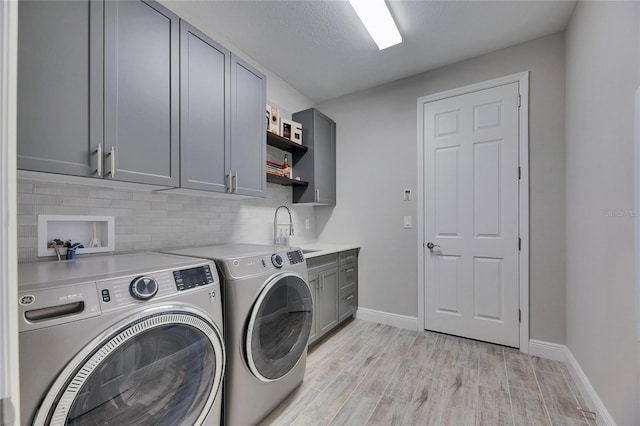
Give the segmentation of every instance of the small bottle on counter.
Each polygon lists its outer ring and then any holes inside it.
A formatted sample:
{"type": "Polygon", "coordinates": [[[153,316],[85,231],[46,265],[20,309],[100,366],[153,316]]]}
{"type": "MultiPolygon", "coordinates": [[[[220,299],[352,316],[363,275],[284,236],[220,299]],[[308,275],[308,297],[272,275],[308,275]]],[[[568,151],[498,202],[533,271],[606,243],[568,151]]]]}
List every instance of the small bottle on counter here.
{"type": "Polygon", "coordinates": [[[283,167],[283,171],[284,177],[291,179],[291,168],[289,164],[288,158],[288,154],[285,154],[284,157],[283,167]]]}

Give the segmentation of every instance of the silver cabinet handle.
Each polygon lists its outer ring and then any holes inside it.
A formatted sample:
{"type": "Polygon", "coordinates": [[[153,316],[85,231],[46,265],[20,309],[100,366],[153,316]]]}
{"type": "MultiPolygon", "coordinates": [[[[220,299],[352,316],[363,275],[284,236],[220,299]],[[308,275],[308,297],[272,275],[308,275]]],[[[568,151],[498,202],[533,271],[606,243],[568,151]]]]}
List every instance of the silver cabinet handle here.
{"type": "Polygon", "coordinates": [[[230,169],[226,176],[227,182],[227,192],[230,193],[232,192],[232,173],[230,169]]]}
{"type": "Polygon", "coordinates": [[[319,198],[320,198],[319,194],[320,192],[319,188],[316,188],[315,193],[315,202],[319,202],[319,198]]]}
{"type": "Polygon", "coordinates": [[[233,192],[237,193],[238,191],[238,172],[236,171],[234,175],[234,181],[235,183],[233,192]]]}
{"type": "Polygon", "coordinates": [[[354,255],[348,255],[350,256],[346,256],[345,260],[348,261],[354,258],[354,255]]]}
{"type": "Polygon", "coordinates": [[[321,291],[325,290],[324,289],[324,274],[322,274],[320,275],[321,291]]]}
{"type": "Polygon", "coordinates": [[[115,168],[116,166],[115,161],[116,163],[115,156],[115,146],[112,146],[110,151],[111,163],[111,168],[110,175],[111,173],[111,178],[115,178],[115,168]]]}
{"type": "Polygon", "coordinates": [[[353,299],[354,297],[353,293],[352,295],[348,296],[345,300],[347,301],[353,299]]]}
{"type": "Polygon", "coordinates": [[[345,273],[350,273],[354,271],[354,268],[350,268],[350,269],[345,270],[345,273]]]}
{"type": "Polygon", "coordinates": [[[96,151],[97,155],[97,177],[102,177],[103,169],[103,151],[102,144],[98,144],[96,151]]]}

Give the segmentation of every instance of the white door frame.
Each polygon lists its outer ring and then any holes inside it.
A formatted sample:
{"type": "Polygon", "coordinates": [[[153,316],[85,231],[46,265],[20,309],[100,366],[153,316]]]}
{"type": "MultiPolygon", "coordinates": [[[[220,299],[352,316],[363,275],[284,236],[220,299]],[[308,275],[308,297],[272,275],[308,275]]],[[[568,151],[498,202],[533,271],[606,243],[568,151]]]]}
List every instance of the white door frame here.
{"type": "Polygon", "coordinates": [[[17,260],[17,208],[16,187],[17,183],[16,172],[16,127],[17,53],[18,1],[0,1],[0,207],[0,305],[0,405],[0,424],[20,424],[18,351],[17,260]]]}
{"type": "Polygon", "coordinates": [[[423,147],[424,133],[423,113],[425,104],[444,99],[516,82],[518,83],[520,96],[519,121],[519,161],[521,169],[521,178],[519,182],[519,232],[522,244],[519,254],[519,301],[521,313],[520,332],[520,352],[529,353],[529,200],[528,115],[529,72],[527,71],[418,98],[417,103],[418,132],[417,143],[418,178],[417,187],[417,228],[418,238],[417,244],[418,266],[418,321],[420,330],[424,329],[425,313],[425,288],[424,279],[425,275],[424,220],[424,151],[423,147]]]}

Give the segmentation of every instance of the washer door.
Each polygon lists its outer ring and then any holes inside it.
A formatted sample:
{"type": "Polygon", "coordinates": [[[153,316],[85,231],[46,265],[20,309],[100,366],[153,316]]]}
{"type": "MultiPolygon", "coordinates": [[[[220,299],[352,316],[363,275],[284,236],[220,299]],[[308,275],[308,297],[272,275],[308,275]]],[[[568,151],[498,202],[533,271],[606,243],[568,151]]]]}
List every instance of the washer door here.
{"type": "Polygon", "coordinates": [[[96,339],[69,364],[53,385],[38,412],[34,424],[69,425],[92,425],[103,424],[126,425],[155,425],[202,424],[221,388],[225,359],[222,334],[204,313],[191,308],[174,306],[163,306],[145,310],[123,321],[108,332],[96,339]]]}
{"type": "Polygon", "coordinates": [[[311,329],[312,317],[312,296],[307,282],[300,276],[294,273],[283,273],[270,280],[260,293],[252,310],[247,328],[245,347],[248,365],[253,374],[259,379],[266,382],[277,380],[284,376],[294,367],[305,352],[311,329]]]}

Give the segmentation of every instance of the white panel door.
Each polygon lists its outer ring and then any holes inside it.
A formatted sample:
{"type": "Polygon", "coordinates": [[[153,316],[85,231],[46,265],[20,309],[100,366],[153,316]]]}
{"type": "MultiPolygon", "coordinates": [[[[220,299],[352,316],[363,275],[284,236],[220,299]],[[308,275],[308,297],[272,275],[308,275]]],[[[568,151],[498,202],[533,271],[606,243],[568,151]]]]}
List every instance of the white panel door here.
{"type": "Polygon", "coordinates": [[[424,233],[424,241],[433,244],[433,248],[425,248],[425,329],[452,334],[515,347],[519,347],[519,301],[518,210],[519,173],[518,108],[518,82],[427,103],[424,108],[424,233]]]}

